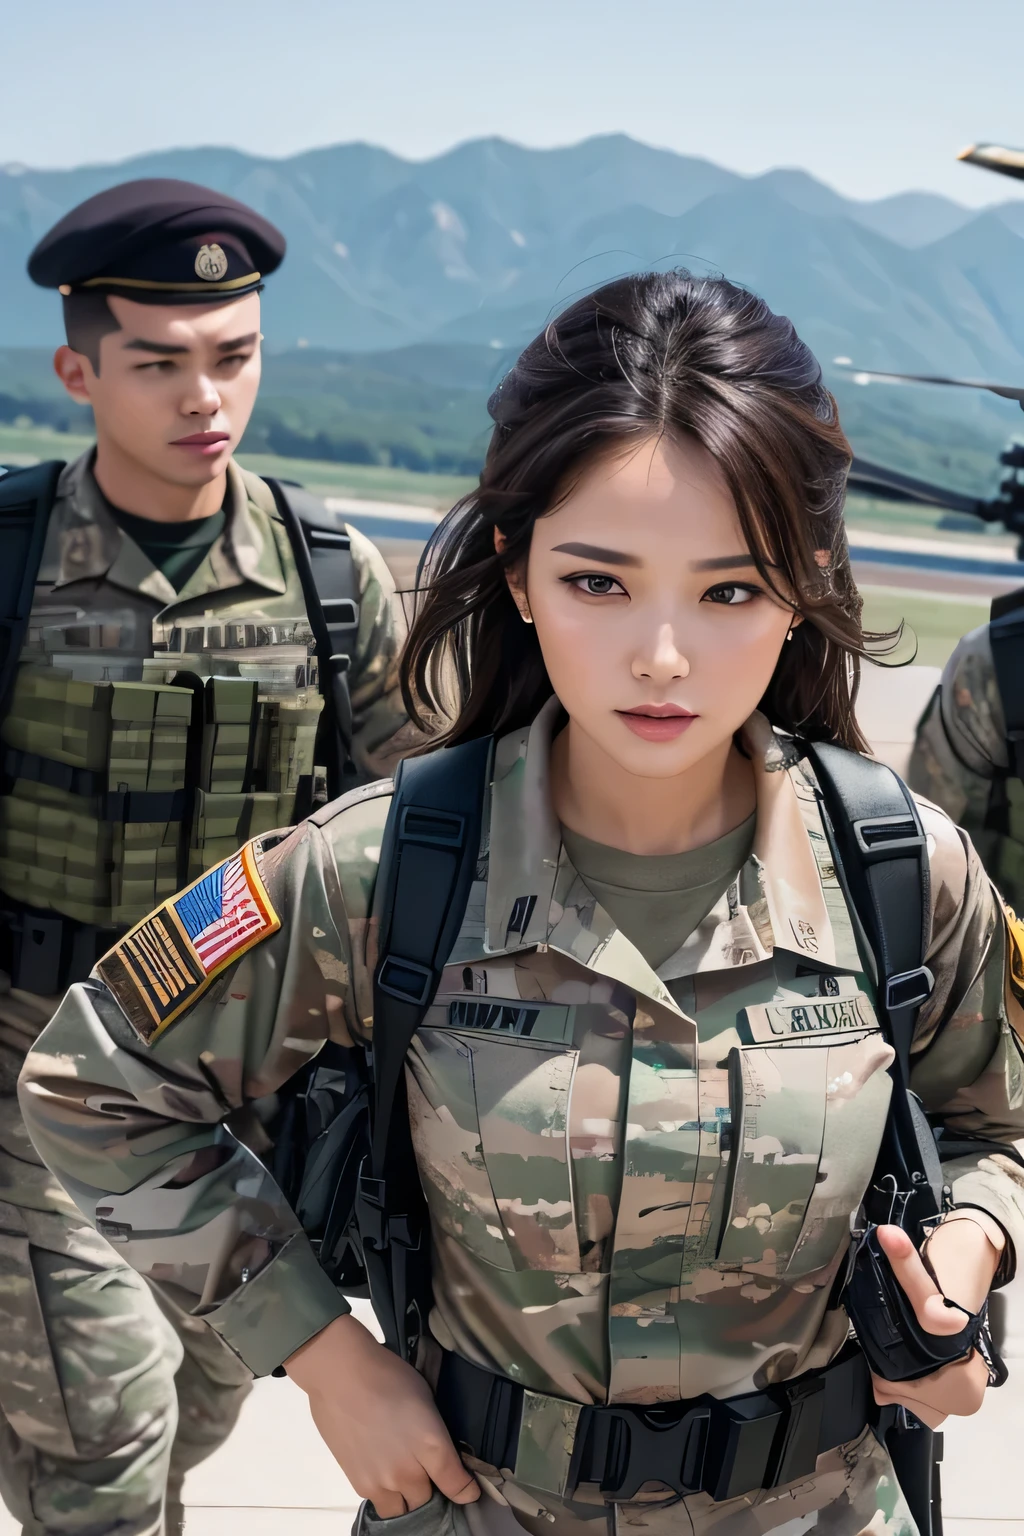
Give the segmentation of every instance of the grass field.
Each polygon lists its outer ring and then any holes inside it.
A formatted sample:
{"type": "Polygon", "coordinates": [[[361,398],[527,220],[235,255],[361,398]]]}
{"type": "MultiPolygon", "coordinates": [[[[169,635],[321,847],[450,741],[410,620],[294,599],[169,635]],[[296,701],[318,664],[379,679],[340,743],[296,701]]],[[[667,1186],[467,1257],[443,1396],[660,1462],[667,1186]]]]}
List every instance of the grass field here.
{"type": "Polygon", "coordinates": [[[942,667],[961,636],[987,621],[990,605],[987,599],[952,598],[940,592],[934,593],[888,587],[865,586],[861,588],[865,600],[864,629],[879,631],[893,630],[902,620],[905,626],[904,636],[889,660],[942,667]]]}
{"type": "MultiPolygon", "coordinates": [[[[363,499],[404,502],[440,509],[447,508],[474,483],[469,478],[424,474],[389,468],[244,454],[240,461],[256,472],[298,480],[317,492],[363,499]]],[[[895,588],[865,586],[865,627],[878,630],[892,629],[903,619],[907,630],[894,659],[941,666],[962,634],[987,620],[989,602],[895,588]]],[[[28,462],[49,457],[71,459],[88,447],[90,439],[39,427],[23,428],[0,425],[0,462],[28,462]]],[[[848,511],[852,525],[872,530],[921,536],[964,537],[938,528],[940,513],[925,509],[898,509],[852,497],[848,511]]],[[[406,576],[404,555],[409,546],[387,550],[406,576]]]]}
{"type": "MultiPolygon", "coordinates": [[[[243,455],[239,455],[239,462],[256,472],[300,481],[310,489],[323,494],[415,504],[438,509],[447,509],[474,483],[470,478],[420,473],[394,468],[305,460],[265,455],[243,455]]],[[[15,427],[0,424],[0,462],[26,464],[48,458],[73,459],[90,446],[91,438],[39,427],[15,427]]]]}

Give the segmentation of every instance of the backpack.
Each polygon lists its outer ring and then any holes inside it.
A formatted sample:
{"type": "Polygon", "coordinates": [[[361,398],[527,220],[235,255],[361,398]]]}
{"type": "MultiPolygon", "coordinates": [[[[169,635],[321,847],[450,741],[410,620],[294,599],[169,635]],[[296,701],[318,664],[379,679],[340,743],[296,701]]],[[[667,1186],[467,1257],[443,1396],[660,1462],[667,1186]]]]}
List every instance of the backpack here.
{"type": "Polygon", "coordinates": [[[1004,714],[1008,770],[994,772],[991,793],[985,819],[985,828],[1005,836],[1010,833],[1010,806],[1006,784],[1008,777],[1024,778],[1024,643],[1024,588],[994,598],[990,610],[989,635],[996,681],[1004,714]]]}

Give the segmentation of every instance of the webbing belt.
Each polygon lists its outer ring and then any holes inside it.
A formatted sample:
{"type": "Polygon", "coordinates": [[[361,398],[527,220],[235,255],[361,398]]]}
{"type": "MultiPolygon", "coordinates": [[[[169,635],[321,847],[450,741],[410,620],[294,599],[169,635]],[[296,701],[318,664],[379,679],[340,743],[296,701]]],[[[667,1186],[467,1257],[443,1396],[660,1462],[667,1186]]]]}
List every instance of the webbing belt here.
{"type": "Polygon", "coordinates": [[[608,1501],[629,1501],[648,1482],[663,1483],[681,1495],[703,1491],[717,1502],[795,1481],[813,1473],[818,1456],[856,1438],[869,1425],[882,1436],[894,1420],[896,1410],[875,1407],[867,1366],[860,1350],[849,1345],[827,1368],[763,1390],[722,1400],[706,1397],[649,1406],[588,1406],[534,1392],[445,1351],[436,1392],[437,1405],[458,1448],[486,1465],[506,1470],[526,1486],[570,1500],[582,1484],[596,1485],[608,1501]]]}
{"type": "Polygon", "coordinates": [[[123,824],[181,821],[184,813],[184,790],[154,791],[120,789],[108,790],[108,774],[74,767],[36,754],[9,747],[3,752],[3,778],[6,786],[20,779],[38,783],[98,802],[92,807],[98,819],[123,824]]]}

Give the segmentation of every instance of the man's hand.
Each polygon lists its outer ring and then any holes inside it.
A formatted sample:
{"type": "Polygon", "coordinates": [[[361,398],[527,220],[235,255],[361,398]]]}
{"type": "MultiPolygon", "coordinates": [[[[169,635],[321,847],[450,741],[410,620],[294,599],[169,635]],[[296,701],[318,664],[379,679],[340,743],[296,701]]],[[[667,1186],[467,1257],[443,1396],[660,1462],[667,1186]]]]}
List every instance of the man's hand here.
{"type": "MultiPolygon", "coordinates": [[[[933,1282],[910,1238],[899,1226],[881,1226],[878,1231],[879,1242],[890,1261],[896,1279],[909,1299],[921,1327],[932,1334],[949,1336],[958,1333],[968,1322],[963,1312],[945,1305],[943,1295],[975,1314],[986,1299],[1001,1256],[982,1228],[969,1218],[941,1223],[928,1238],[928,1256],[940,1284],[933,1282]]],[[[913,1382],[894,1382],[872,1375],[875,1400],[879,1405],[901,1404],[933,1430],[949,1415],[968,1416],[980,1409],[988,1382],[988,1368],[976,1349],[966,1360],[947,1365],[913,1382]]]]}
{"type": "Polygon", "coordinates": [[[360,1497],[369,1499],[383,1520],[426,1504],[435,1486],[454,1503],[465,1504],[480,1498],[479,1487],[460,1459],[423,1378],[414,1369],[378,1343],[352,1315],[336,1319],[284,1362],[287,1373],[308,1395],[313,1422],[360,1497]]]}

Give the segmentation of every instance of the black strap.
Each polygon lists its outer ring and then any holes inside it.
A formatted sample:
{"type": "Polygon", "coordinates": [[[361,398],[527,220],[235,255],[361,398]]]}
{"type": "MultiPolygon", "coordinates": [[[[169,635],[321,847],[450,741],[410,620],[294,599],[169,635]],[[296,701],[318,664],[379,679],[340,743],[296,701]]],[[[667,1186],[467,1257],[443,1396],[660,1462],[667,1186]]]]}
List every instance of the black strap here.
{"type": "Polygon", "coordinates": [[[427,1281],[426,1224],[409,1131],[404,1071],[409,1046],[432,1001],[462,921],[475,871],[480,843],[484,794],[488,780],[493,741],[487,737],[400,763],[380,856],[380,958],[374,978],[372,1149],[359,1183],[358,1216],[371,1295],[388,1346],[408,1358],[426,1315],[418,1291],[427,1281]]]}
{"type": "Polygon", "coordinates": [[[109,774],[75,767],[40,755],[8,747],[3,752],[3,782],[5,788],[19,779],[46,785],[93,801],[90,808],[98,820],[122,824],[181,821],[184,815],[185,791],[144,791],[121,788],[108,790],[109,774]]]}
{"type": "Polygon", "coordinates": [[[912,794],[897,774],[883,764],[835,745],[818,743],[807,746],[827,812],[829,834],[878,966],[878,1002],[905,1079],[909,1080],[910,1050],[918,1009],[932,991],[934,980],[923,964],[928,940],[930,877],[926,839],[912,794]]]}
{"type": "Polygon", "coordinates": [[[289,538],[316,647],[320,689],[332,730],[327,746],[328,799],[334,799],[357,781],[352,757],[353,721],[348,675],[356,649],[360,617],[358,582],[348,536],[316,498],[300,487],[270,478],[266,480],[289,538]]]}
{"type": "Polygon", "coordinates": [[[995,599],[992,603],[989,632],[994,669],[1005,720],[1006,741],[1010,773],[1018,777],[1024,777],[1024,588],[995,599]]]}
{"type": "Polygon", "coordinates": [[[49,461],[23,469],[16,469],[0,476],[0,548],[4,551],[0,564],[0,719],[5,718],[30,617],[35,588],[44,549],[49,518],[64,462],[49,461]]]}
{"type": "Polygon", "coordinates": [[[932,992],[934,979],[924,963],[928,940],[930,877],[926,839],[913,796],[900,777],[885,765],[834,744],[806,745],[821,791],[825,824],[841,881],[862,924],[878,970],[876,1004],[882,1028],[897,1054],[891,1068],[893,1096],[872,1188],[881,1205],[886,1197],[881,1190],[901,1191],[902,1213],[879,1209],[871,1219],[884,1221],[904,1215],[908,1226],[932,1218],[942,1207],[943,1179],[933,1134],[919,1101],[909,1090],[911,1047],[919,1008],[932,992]]]}
{"type": "MultiPolygon", "coordinates": [[[[874,1406],[867,1363],[857,1347],[848,1347],[825,1368],[761,1391],[718,1400],[708,1396],[646,1408],[624,1404],[584,1406],[579,1412],[569,1460],[564,1496],[572,1498],[581,1484],[597,1485],[608,1500],[631,1500],[647,1482],[664,1482],[682,1497],[701,1490],[717,1502],[810,1477],[820,1455],[856,1438],[869,1423],[883,1433],[894,1413],[874,1406]]],[[[526,1390],[518,1383],[488,1371],[449,1351],[443,1352],[436,1392],[437,1404],[457,1448],[485,1464],[516,1471],[526,1390]]]]}

